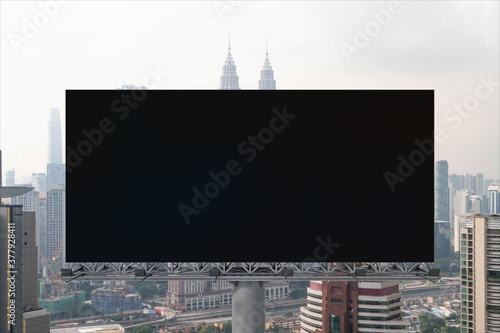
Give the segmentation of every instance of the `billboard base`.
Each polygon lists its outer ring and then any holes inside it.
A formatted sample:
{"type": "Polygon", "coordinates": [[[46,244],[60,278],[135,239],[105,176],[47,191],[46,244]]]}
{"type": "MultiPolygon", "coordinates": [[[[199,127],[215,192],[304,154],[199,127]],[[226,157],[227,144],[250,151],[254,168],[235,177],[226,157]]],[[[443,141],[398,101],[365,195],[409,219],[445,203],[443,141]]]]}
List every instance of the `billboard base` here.
{"type": "Polygon", "coordinates": [[[232,305],[232,331],[235,333],[265,333],[265,316],[266,312],[265,295],[265,282],[255,281],[239,281],[233,282],[232,305]]]}

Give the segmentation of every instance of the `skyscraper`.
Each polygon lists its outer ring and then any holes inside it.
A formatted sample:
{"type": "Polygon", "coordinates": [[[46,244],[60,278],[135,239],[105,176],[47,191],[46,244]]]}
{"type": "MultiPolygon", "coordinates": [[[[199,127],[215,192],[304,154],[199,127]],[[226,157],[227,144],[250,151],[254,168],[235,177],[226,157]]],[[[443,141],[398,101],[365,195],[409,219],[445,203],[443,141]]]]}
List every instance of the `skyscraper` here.
{"type": "Polygon", "coordinates": [[[48,159],[48,164],[53,163],[62,164],[62,150],[61,127],[60,116],[59,109],[55,108],[50,109],[49,128],[49,140],[48,144],[49,144],[48,148],[49,152],[48,159]]]}
{"type": "Polygon", "coordinates": [[[435,214],[434,219],[437,221],[450,221],[449,216],[449,201],[448,178],[448,162],[444,160],[436,161],[435,172],[435,214]]]}
{"type": "Polygon", "coordinates": [[[55,188],[54,187],[55,185],[56,189],[60,184],[65,184],[65,164],[51,163],[47,165],[47,189],[55,188]]]}
{"type": "Polygon", "coordinates": [[[61,126],[59,109],[55,108],[50,109],[49,128],[49,140],[48,153],[47,176],[47,188],[50,188],[55,185],[65,184],[65,166],[62,162],[62,151],[61,126]]]}
{"type": "Polygon", "coordinates": [[[482,195],[471,195],[470,197],[469,195],[470,203],[470,208],[469,212],[476,213],[488,213],[488,202],[486,196],[482,195]]]}
{"type": "Polygon", "coordinates": [[[445,258],[450,256],[450,225],[449,221],[434,221],[434,259],[436,260],[441,258],[445,258]]]}
{"type": "Polygon", "coordinates": [[[29,192],[22,195],[11,198],[11,205],[20,205],[23,207],[23,211],[32,211],[36,213],[36,246],[40,247],[40,240],[39,242],[40,232],[40,223],[39,219],[40,215],[40,205],[39,192],[35,190],[29,192]]]}
{"type": "Polygon", "coordinates": [[[500,184],[492,184],[488,187],[489,199],[489,213],[492,214],[499,214],[500,212],[500,184]]]}
{"type": "Polygon", "coordinates": [[[491,185],[497,183],[495,180],[491,179],[485,179],[484,182],[485,195],[488,197],[489,197],[488,188],[491,185]]]}
{"type": "Polygon", "coordinates": [[[500,251],[500,215],[468,214],[459,217],[464,220],[464,226],[461,230],[460,240],[461,244],[460,250],[461,276],[461,332],[468,333],[487,333],[499,331],[500,303],[500,251]]]}
{"type": "Polygon", "coordinates": [[[266,56],[265,61],[263,67],[261,71],[261,77],[259,81],[259,90],[276,90],[276,82],[274,79],[274,75],[270,62],[268,58],[268,52],[267,37],[266,39],[266,56]]]}
{"type": "Polygon", "coordinates": [[[47,192],[45,204],[46,218],[45,224],[42,231],[45,239],[41,242],[43,246],[41,250],[43,256],[47,258],[53,258],[59,253],[58,259],[61,264],[65,262],[65,223],[66,213],[65,209],[66,203],[66,194],[65,190],[62,186],[58,189],[49,189],[47,192]]]}
{"type": "Polygon", "coordinates": [[[460,175],[454,174],[449,175],[449,179],[450,187],[457,189],[466,189],[475,194],[480,195],[485,195],[484,190],[487,186],[485,187],[484,173],[477,173],[473,175],[465,173],[460,175]]]}
{"type": "Polygon", "coordinates": [[[6,186],[14,186],[15,184],[15,170],[14,169],[6,171],[6,186]]]}
{"type": "Polygon", "coordinates": [[[32,173],[32,185],[35,187],[35,191],[38,191],[39,193],[43,193],[47,191],[47,178],[45,173],[32,173]]]}
{"type": "Polygon", "coordinates": [[[398,281],[375,282],[335,281],[311,281],[310,286],[307,290],[307,306],[300,309],[301,333],[345,333],[368,332],[409,332],[409,322],[401,319],[401,295],[398,281]]]}
{"type": "Polygon", "coordinates": [[[460,215],[468,213],[470,209],[470,191],[466,189],[455,190],[454,188],[450,190],[453,206],[453,228],[451,228],[452,232],[453,244],[454,252],[458,252],[460,249],[459,243],[460,237],[460,228],[459,217],[460,215]]]}
{"type": "Polygon", "coordinates": [[[223,72],[220,78],[220,90],[240,90],[239,83],[239,79],[236,72],[236,66],[231,54],[230,39],[229,36],[228,52],[225,63],[223,67],[223,72]]]}
{"type": "Polygon", "coordinates": [[[476,188],[475,186],[475,191],[477,195],[484,195],[484,174],[482,173],[476,173],[475,179],[476,178],[475,182],[476,188]]]}

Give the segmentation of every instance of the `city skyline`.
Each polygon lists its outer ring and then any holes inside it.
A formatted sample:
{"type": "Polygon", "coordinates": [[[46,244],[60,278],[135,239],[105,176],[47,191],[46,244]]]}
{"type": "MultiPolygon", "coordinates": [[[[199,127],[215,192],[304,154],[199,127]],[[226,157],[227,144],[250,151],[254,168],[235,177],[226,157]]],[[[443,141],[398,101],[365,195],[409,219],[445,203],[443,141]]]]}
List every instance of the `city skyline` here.
{"type": "Polygon", "coordinates": [[[146,3],[137,8],[132,1],[123,3],[118,10],[115,5],[105,3],[96,10],[95,3],[58,4],[57,13],[26,42],[18,45],[12,42],[14,35],[22,36],[23,24],[44,10],[37,2],[2,2],[0,138],[5,170],[16,168],[16,183],[22,183],[34,173],[46,173],[48,137],[47,128],[50,108],[61,109],[62,141],[64,146],[65,120],[64,89],[112,89],[123,83],[141,85],[149,74],[149,89],[218,89],[222,66],[227,54],[227,29],[231,27],[231,53],[236,64],[240,89],[257,89],[266,47],[266,35],[269,36],[269,53],[278,89],[435,89],[436,127],[440,129],[440,142],[436,143],[436,160],[448,160],[451,174],[483,172],[485,179],[500,179],[499,147],[498,28],[498,3],[430,3],[404,2],[391,6],[387,2],[353,3],[254,2],[219,8],[213,3],[146,3]],[[361,30],[372,25],[383,11],[391,13],[388,23],[370,37],[367,45],[346,57],[346,45],[355,46],[361,30]],[[92,25],[86,25],[91,16],[92,25]]]}

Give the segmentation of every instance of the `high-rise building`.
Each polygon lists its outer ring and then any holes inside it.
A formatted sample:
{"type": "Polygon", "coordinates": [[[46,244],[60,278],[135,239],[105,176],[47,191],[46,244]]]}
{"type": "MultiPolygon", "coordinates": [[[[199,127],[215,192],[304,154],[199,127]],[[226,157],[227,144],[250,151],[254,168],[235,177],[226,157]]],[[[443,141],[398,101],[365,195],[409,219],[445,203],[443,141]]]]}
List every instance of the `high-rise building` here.
{"type": "Polygon", "coordinates": [[[454,252],[459,252],[459,237],[460,231],[458,225],[458,216],[465,213],[469,212],[470,208],[470,201],[469,197],[470,195],[470,191],[463,189],[456,189],[452,187],[449,189],[450,193],[450,216],[452,220],[450,224],[450,235],[454,252]]]}
{"type": "Polygon", "coordinates": [[[32,186],[35,187],[35,191],[40,192],[38,193],[43,193],[47,191],[47,178],[45,173],[32,173],[32,186]]]}
{"type": "Polygon", "coordinates": [[[50,315],[38,306],[38,267],[36,239],[36,225],[35,212],[23,212],[21,205],[0,205],[0,244],[5,247],[0,253],[0,332],[19,333],[50,333],[50,315]],[[15,247],[8,246],[15,244],[15,247]]]}
{"type": "Polygon", "coordinates": [[[41,251],[43,256],[46,258],[54,258],[58,255],[57,261],[58,259],[60,264],[65,263],[65,223],[66,213],[65,209],[66,205],[66,193],[64,188],[57,189],[49,189],[46,194],[45,207],[46,218],[44,226],[42,223],[42,232],[43,237],[40,239],[42,247],[41,251]]]}
{"type": "Polygon", "coordinates": [[[460,243],[461,277],[461,332],[468,333],[491,333],[500,331],[500,219],[500,215],[478,214],[467,214],[459,217],[464,221],[464,225],[461,229],[460,243]]]}
{"type": "Polygon", "coordinates": [[[465,173],[460,175],[454,174],[450,174],[449,179],[450,187],[454,188],[458,190],[461,189],[465,189],[477,195],[484,195],[486,186],[485,185],[486,181],[484,179],[484,173],[477,173],[474,175],[465,173]]]}
{"type": "Polygon", "coordinates": [[[55,108],[50,109],[49,128],[49,138],[48,145],[49,143],[48,152],[48,164],[53,163],[62,164],[62,151],[61,126],[59,109],[55,108]]]}
{"type": "Polygon", "coordinates": [[[476,179],[474,175],[471,175],[466,173],[464,176],[464,188],[467,189],[472,192],[475,192],[476,186],[476,179]]]}
{"type": "Polygon", "coordinates": [[[267,37],[266,39],[266,56],[265,61],[263,67],[261,71],[261,76],[259,82],[259,90],[276,90],[276,82],[274,78],[274,75],[272,67],[268,58],[268,52],[267,37]]]}
{"type": "Polygon", "coordinates": [[[449,176],[449,181],[450,187],[457,189],[463,189],[464,187],[464,182],[463,175],[451,174],[449,176]]]}
{"type": "Polygon", "coordinates": [[[500,184],[492,184],[488,187],[489,207],[489,213],[492,214],[500,214],[500,184]]]}
{"type": "Polygon", "coordinates": [[[477,195],[485,195],[484,186],[484,174],[482,173],[476,173],[475,178],[475,182],[476,188],[475,186],[475,191],[477,195]]]}
{"type": "Polygon", "coordinates": [[[31,211],[36,212],[36,246],[40,247],[40,241],[39,239],[41,234],[40,231],[40,224],[39,217],[41,216],[40,209],[40,203],[39,192],[35,190],[29,192],[22,195],[11,198],[11,205],[21,205],[24,211],[31,211]]]}
{"type": "Polygon", "coordinates": [[[50,109],[49,128],[49,137],[48,158],[46,182],[47,189],[49,189],[55,185],[65,184],[65,166],[62,162],[62,153],[61,126],[59,109],[55,108],[50,109]]]}
{"type": "Polygon", "coordinates": [[[47,165],[47,190],[52,188],[57,187],[60,185],[64,185],[65,183],[65,164],[51,163],[47,165]]]}
{"type": "Polygon", "coordinates": [[[15,170],[13,169],[6,171],[6,186],[14,186],[15,184],[15,170]]]}
{"type": "Polygon", "coordinates": [[[450,221],[449,216],[449,200],[448,177],[448,162],[444,160],[436,161],[435,172],[435,210],[434,219],[437,221],[450,221]]]}
{"type": "Polygon", "coordinates": [[[401,319],[401,295],[398,282],[394,281],[386,282],[322,281],[311,281],[310,286],[307,290],[307,307],[301,307],[301,333],[350,333],[373,332],[396,332],[400,333],[409,332],[410,322],[401,319]]]}
{"type": "Polygon", "coordinates": [[[442,258],[450,257],[450,223],[447,221],[434,221],[434,259],[436,260],[442,258]]]}
{"type": "Polygon", "coordinates": [[[470,196],[469,197],[470,203],[470,207],[469,212],[476,213],[487,213],[489,212],[488,207],[488,201],[485,195],[472,195],[470,196]]]}
{"type": "Polygon", "coordinates": [[[239,79],[236,72],[236,66],[231,53],[230,40],[229,38],[228,52],[225,63],[223,67],[223,72],[220,78],[220,90],[240,90],[239,83],[239,79]]]}
{"type": "Polygon", "coordinates": [[[485,195],[489,198],[488,187],[493,184],[498,183],[495,180],[491,179],[485,179],[484,182],[485,195]]]}

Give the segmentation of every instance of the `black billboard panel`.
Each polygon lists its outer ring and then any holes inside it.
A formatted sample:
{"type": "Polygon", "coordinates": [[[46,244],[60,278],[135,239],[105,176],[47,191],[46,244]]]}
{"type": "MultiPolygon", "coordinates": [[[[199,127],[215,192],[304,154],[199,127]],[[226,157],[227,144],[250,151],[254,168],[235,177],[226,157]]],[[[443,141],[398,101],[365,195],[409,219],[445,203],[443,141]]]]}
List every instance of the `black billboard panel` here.
{"type": "Polygon", "coordinates": [[[434,165],[434,92],[430,90],[282,90],[267,91],[164,90],[68,90],[66,94],[67,194],[67,261],[72,262],[281,262],[433,261],[434,165]]]}

